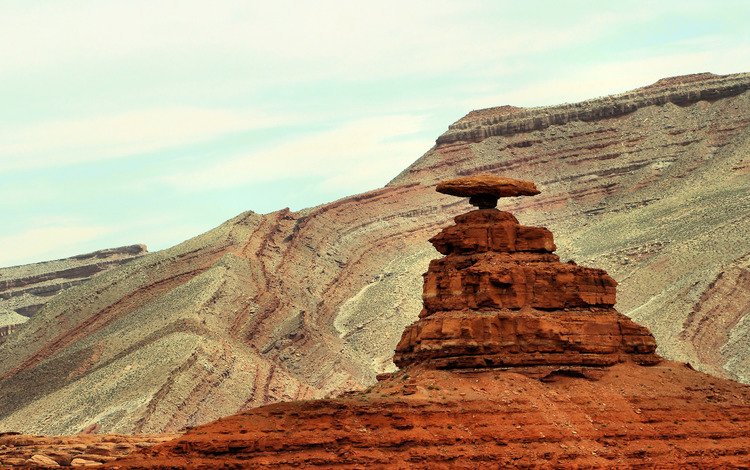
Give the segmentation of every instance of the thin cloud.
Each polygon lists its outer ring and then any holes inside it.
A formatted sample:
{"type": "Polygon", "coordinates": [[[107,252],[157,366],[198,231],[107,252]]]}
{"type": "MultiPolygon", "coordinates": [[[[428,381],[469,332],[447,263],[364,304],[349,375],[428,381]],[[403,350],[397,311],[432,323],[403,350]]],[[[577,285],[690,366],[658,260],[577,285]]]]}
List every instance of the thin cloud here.
{"type": "Polygon", "coordinates": [[[424,117],[416,115],[395,115],[361,119],[329,130],[303,136],[267,149],[240,155],[212,163],[206,162],[201,168],[166,176],[163,181],[175,188],[187,191],[219,189],[252,183],[305,177],[321,178],[337,188],[348,187],[357,187],[364,182],[386,181],[395,175],[431,145],[431,139],[417,135],[423,128],[424,117]]]}
{"type": "Polygon", "coordinates": [[[49,121],[16,128],[7,128],[0,130],[0,170],[12,170],[56,166],[115,158],[157,151],[176,146],[182,146],[210,140],[231,133],[278,125],[283,119],[254,112],[184,107],[168,107],[141,110],[75,120],[49,121]]]}
{"type": "Polygon", "coordinates": [[[67,224],[59,222],[53,225],[35,227],[13,234],[0,237],[0,247],[4,247],[0,253],[0,266],[11,266],[19,264],[61,258],[78,254],[81,245],[113,232],[110,228],[92,225],[77,225],[71,222],[67,224]]]}
{"type": "Polygon", "coordinates": [[[587,64],[557,75],[553,78],[534,82],[528,85],[515,88],[502,94],[490,93],[467,100],[466,105],[469,110],[507,104],[526,107],[555,105],[567,102],[574,102],[622,92],[650,84],[661,78],[699,72],[710,72],[718,74],[745,72],[743,63],[738,64],[736,58],[750,56],[750,46],[743,44],[728,45],[701,50],[700,45],[713,45],[715,38],[709,37],[702,39],[692,39],[690,51],[646,55],[631,59],[605,63],[587,64]]]}
{"type": "Polygon", "coordinates": [[[520,13],[517,17],[503,16],[504,4],[495,2],[401,1],[390,0],[366,4],[341,0],[308,2],[289,1],[263,2],[223,1],[220,6],[193,1],[157,2],[135,1],[60,6],[52,3],[42,7],[23,7],[5,12],[0,38],[1,75],[26,74],[59,68],[76,72],[93,64],[125,63],[148,70],[156,57],[177,64],[182,60],[208,64],[229,64],[233,67],[252,66],[245,84],[311,81],[331,77],[341,80],[368,79],[456,71],[481,64],[490,67],[504,59],[560,49],[596,40],[598,36],[643,16],[640,10],[572,13],[561,23],[555,17],[540,21],[520,13]]]}

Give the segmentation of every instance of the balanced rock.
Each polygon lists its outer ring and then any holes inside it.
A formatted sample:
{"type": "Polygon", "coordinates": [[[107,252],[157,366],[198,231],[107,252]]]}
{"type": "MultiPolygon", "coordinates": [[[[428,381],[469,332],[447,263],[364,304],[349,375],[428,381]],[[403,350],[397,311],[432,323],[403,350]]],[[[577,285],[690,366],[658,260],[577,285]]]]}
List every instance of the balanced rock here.
{"type": "Polygon", "coordinates": [[[473,176],[462,177],[443,181],[437,185],[437,191],[445,194],[470,198],[470,203],[482,209],[487,209],[496,207],[498,199],[502,197],[525,196],[532,196],[540,193],[533,182],[500,177],[484,174],[473,176]]]}
{"type": "MultiPolygon", "coordinates": [[[[424,307],[417,322],[407,328],[397,346],[394,361],[399,367],[418,364],[441,369],[462,368],[509,367],[530,375],[545,375],[560,369],[573,369],[581,373],[627,361],[643,365],[653,365],[661,359],[655,354],[656,343],[651,333],[614,309],[617,282],[603,270],[559,262],[551,232],[544,228],[522,226],[512,214],[494,209],[480,209],[455,217],[456,224],[446,228],[430,240],[438,251],[447,256],[431,262],[425,277],[423,297],[424,307]]],[[[495,197],[539,194],[532,182],[482,175],[446,181],[438,186],[438,191],[459,196],[495,197]]]]}

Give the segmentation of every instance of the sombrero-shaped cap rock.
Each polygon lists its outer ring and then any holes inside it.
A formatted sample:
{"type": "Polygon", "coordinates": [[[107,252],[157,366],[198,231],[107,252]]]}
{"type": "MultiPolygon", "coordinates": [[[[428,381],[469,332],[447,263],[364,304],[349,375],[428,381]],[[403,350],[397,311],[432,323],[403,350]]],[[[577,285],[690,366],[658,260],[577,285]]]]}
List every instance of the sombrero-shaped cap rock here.
{"type": "Polygon", "coordinates": [[[440,182],[437,186],[436,190],[441,193],[461,197],[470,197],[470,203],[481,208],[492,208],[496,206],[498,197],[532,196],[540,193],[533,182],[484,174],[471,176],[461,177],[440,182]]]}

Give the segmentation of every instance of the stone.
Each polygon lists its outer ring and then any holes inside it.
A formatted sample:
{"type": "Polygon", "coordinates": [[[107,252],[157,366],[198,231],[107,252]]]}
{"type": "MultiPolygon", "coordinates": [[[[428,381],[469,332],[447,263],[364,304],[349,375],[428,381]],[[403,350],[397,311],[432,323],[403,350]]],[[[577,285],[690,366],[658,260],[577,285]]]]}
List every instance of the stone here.
{"type": "Polygon", "coordinates": [[[94,461],[81,458],[75,458],[71,460],[70,465],[73,467],[98,467],[104,465],[100,462],[94,461]]]}
{"type": "Polygon", "coordinates": [[[47,456],[43,454],[36,454],[27,460],[28,464],[34,465],[39,467],[48,468],[60,467],[59,463],[47,456]]]}
{"type": "MultiPolygon", "coordinates": [[[[615,310],[617,282],[603,270],[581,266],[573,262],[561,263],[555,251],[552,233],[547,228],[522,226],[511,213],[492,209],[480,209],[454,217],[455,225],[445,228],[429,241],[446,257],[431,261],[428,270],[424,275],[423,308],[418,321],[406,328],[396,348],[394,363],[401,368],[416,364],[437,369],[508,368],[532,376],[546,375],[556,368],[561,370],[609,367],[622,362],[633,362],[640,365],[654,365],[661,360],[655,353],[656,343],[650,332],[615,310]]],[[[493,181],[489,176],[459,179],[462,183],[451,186],[456,180],[448,180],[449,194],[470,196],[490,185],[470,182],[493,181]]],[[[497,181],[517,181],[492,176],[497,181]]],[[[498,189],[492,196],[502,195],[503,190],[498,189]]],[[[446,192],[442,182],[437,189],[446,192]]],[[[532,182],[522,187],[534,187],[532,182]]]]}
{"type": "Polygon", "coordinates": [[[471,204],[483,209],[490,209],[496,207],[498,198],[520,196],[532,196],[540,193],[533,182],[508,178],[487,174],[461,177],[444,181],[438,184],[436,190],[441,193],[461,197],[469,197],[471,204]]]}
{"type": "Polygon", "coordinates": [[[501,252],[512,252],[523,251],[545,253],[551,253],[556,249],[551,232],[545,228],[521,226],[514,216],[508,212],[488,209],[480,209],[455,217],[456,225],[444,229],[430,240],[434,247],[441,253],[445,255],[456,253],[475,253],[488,251],[501,252]]]}

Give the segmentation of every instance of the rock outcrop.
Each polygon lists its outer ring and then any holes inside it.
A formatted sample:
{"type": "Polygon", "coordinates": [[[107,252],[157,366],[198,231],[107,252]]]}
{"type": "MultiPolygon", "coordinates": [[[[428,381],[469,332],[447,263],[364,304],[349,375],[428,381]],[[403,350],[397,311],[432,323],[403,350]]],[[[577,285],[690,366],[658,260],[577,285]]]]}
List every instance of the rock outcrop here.
{"type": "Polygon", "coordinates": [[[148,251],[144,245],[131,245],[116,248],[106,249],[58,260],[4,268],[0,268],[0,343],[16,327],[38,312],[50,299],[65,289],[81,284],[94,275],[121,265],[135,258],[145,255],[148,251]],[[10,315],[9,312],[14,312],[18,315],[10,315]]]}
{"type": "Polygon", "coordinates": [[[112,435],[85,433],[67,436],[46,436],[24,435],[17,433],[0,433],[0,468],[41,468],[100,467],[105,463],[157,444],[177,438],[177,434],[149,435],[112,435]]]}
{"type": "MultiPolygon", "coordinates": [[[[601,270],[574,266],[583,275],[576,277],[542,248],[542,260],[503,245],[505,249],[478,252],[492,260],[480,273],[504,279],[499,286],[525,293],[506,304],[503,296],[494,296],[490,284],[476,285],[460,272],[470,268],[472,252],[460,255],[447,249],[449,264],[431,264],[425,279],[423,317],[405,331],[393,361],[404,368],[363,393],[355,393],[337,399],[274,404],[225,418],[189,431],[186,435],[108,464],[110,469],[207,468],[373,467],[382,468],[581,467],[738,468],[750,465],[750,387],[711,377],[680,364],[659,360],[651,334],[613,309],[615,283],[601,270]],[[434,310],[428,302],[442,294],[461,300],[458,310],[434,310]],[[543,265],[550,285],[536,284],[537,263],[543,265]],[[530,266],[527,275],[505,277],[504,270],[530,266]],[[533,306],[538,293],[552,308],[544,311],[533,306]],[[573,289],[555,289],[556,279],[573,289]],[[446,277],[452,281],[434,284],[433,279],[446,277]],[[569,296],[570,290],[587,295],[569,296]],[[594,283],[576,283],[583,278],[594,283]]],[[[457,218],[457,226],[447,230],[464,234],[464,247],[475,239],[486,240],[494,228],[501,233],[519,233],[512,215],[492,209],[481,209],[457,218]],[[481,229],[470,224],[479,221],[481,229]]]]}
{"type": "MultiPolygon", "coordinates": [[[[748,87],[750,74],[679,79],[632,92],[658,100],[626,114],[592,120],[569,120],[548,127],[436,145],[385,187],[298,212],[285,210],[263,215],[246,212],[206,233],[167,250],[145,255],[54,296],[25,326],[14,331],[0,348],[0,429],[38,433],[75,433],[97,423],[103,432],[172,432],[275,401],[320,397],[373,384],[377,374],[394,370],[392,353],[406,326],[417,320],[422,306],[420,276],[437,253],[427,240],[468,208],[465,202],[433,191],[437,181],[485,172],[535,181],[542,194],[510,201],[504,208],[517,214],[525,226],[547,226],[555,233],[555,252],[562,260],[605,269],[618,283],[617,309],[654,333],[662,357],[691,363],[697,369],[750,383],[750,320],[745,293],[749,272],[750,234],[750,91],[719,96],[710,90],[748,87]],[[676,104],[664,98],[676,93],[690,97],[676,104]]],[[[473,112],[459,122],[469,124],[510,118],[530,110],[502,107],[473,112]]],[[[520,239],[551,251],[551,235],[522,233],[520,239]]],[[[582,111],[609,106],[610,98],[581,103],[582,111]]],[[[528,255],[551,255],[529,247],[528,255]]]]}
{"type": "Polygon", "coordinates": [[[522,226],[512,214],[487,207],[486,200],[505,196],[532,195],[540,193],[530,182],[506,180],[504,190],[498,192],[495,177],[482,175],[451,180],[438,184],[437,191],[470,197],[480,209],[455,217],[456,225],[446,228],[429,241],[447,257],[431,261],[425,277],[423,298],[424,307],[417,322],[407,328],[396,348],[394,363],[400,367],[418,363],[445,369],[458,368],[511,367],[520,372],[540,374],[539,366],[548,366],[555,372],[562,369],[583,373],[587,368],[608,366],[627,361],[650,365],[657,363],[656,342],[648,331],[614,309],[617,283],[603,270],[562,263],[553,252],[555,247],[551,232],[544,228],[522,226]]]}
{"type": "Polygon", "coordinates": [[[448,131],[437,139],[437,145],[445,145],[460,142],[479,142],[489,137],[511,135],[541,130],[556,125],[563,125],[573,121],[592,121],[614,118],[631,113],[648,106],[662,106],[668,103],[683,106],[702,101],[712,101],[741,94],[750,89],[750,84],[746,73],[733,76],[717,76],[708,72],[680,77],[672,77],[660,80],[652,85],[621,94],[572,104],[537,108],[525,110],[517,108],[508,113],[507,108],[501,108],[494,112],[485,111],[471,114],[451,126],[448,131]]]}

